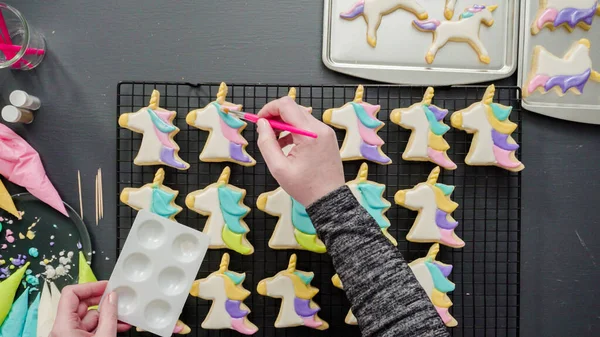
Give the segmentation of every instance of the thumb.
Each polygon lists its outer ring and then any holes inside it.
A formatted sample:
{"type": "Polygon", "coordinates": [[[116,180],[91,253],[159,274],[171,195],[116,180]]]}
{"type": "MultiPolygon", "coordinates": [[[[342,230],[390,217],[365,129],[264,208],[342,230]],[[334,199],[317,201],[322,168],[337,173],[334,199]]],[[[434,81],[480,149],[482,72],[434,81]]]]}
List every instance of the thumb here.
{"type": "Polygon", "coordinates": [[[116,292],[111,292],[104,301],[103,299],[100,309],[99,322],[96,334],[94,335],[97,337],[112,337],[116,336],[117,332],[118,320],[118,298],[116,292]]]}
{"type": "Polygon", "coordinates": [[[264,159],[271,172],[278,171],[278,168],[284,166],[287,159],[284,155],[279,144],[276,136],[270,124],[266,120],[261,118],[258,122],[258,126],[257,130],[259,134],[257,144],[264,159]]]}

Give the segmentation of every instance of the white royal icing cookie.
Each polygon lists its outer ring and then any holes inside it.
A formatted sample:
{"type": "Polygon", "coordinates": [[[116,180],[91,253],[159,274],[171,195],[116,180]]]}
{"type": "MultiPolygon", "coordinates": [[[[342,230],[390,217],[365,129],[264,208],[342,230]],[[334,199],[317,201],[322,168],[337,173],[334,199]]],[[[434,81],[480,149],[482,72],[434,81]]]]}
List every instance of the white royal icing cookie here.
{"type": "Polygon", "coordinates": [[[209,132],[208,138],[200,155],[200,160],[204,162],[231,162],[246,166],[254,166],[257,162],[246,152],[247,140],[240,134],[248,124],[235,116],[223,110],[224,107],[232,111],[241,111],[242,106],[225,101],[228,90],[226,83],[221,83],[217,95],[217,99],[203,108],[190,111],[185,120],[189,125],[209,132]]]}
{"type": "Polygon", "coordinates": [[[212,184],[201,190],[191,192],[186,198],[186,204],[188,208],[202,215],[209,216],[202,232],[210,237],[210,241],[209,248],[214,249],[228,248],[244,255],[248,255],[253,253],[254,249],[250,242],[245,237],[250,230],[243,219],[251,210],[242,203],[247,191],[229,184],[230,172],[230,167],[225,167],[220,176],[217,182],[212,184]]]}
{"type": "Polygon", "coordinates": [[[169,111],[159,107],[160,94],[157,90],[153,90],[149,106],[141,109],[136,112],[125,113],[120,116],[118,122],[121,127],[126,128],[134,132],[143,134],[142,140],[138,154],[134,160],[134,164],[139,166],[160,165],[166,165],[181,170],[188,170],[189,164],[181,159],[178,154],[180,147],[174,142],[173,137],[179,132],[179,128],[173,125],[173,121],[176,115],[176,111],[169,111]]]}
{"type": "Polygon", "coordinates": [[[262,193],[257,200],[257,208],[271,215],[280,217],[269,241],[269,247],[273,249],[298,249],[311,251],[317,253],[326,253],[326,247],[318,237],[314,226],[306,211],[305,207],[294,199],[280,187],[273,191],[262,193]]]}
{"type": "Polygon", "coordinates": [[[515,172],[520,171],[524,169],[524,165],[516,158],[515,151],[520,147],[510,135],[515,131],[518,125],[510,121],[509,117],[513,107],[501,105],[493,102],[495,91],[495,85],[490,85],[487,89],[481,102],[476,103],[465,109],[453,113],[451,117],[451,123],[453,127],[474,134],[469,151],[465,159],[466,165],[481,166],[497,166],[515,172]]]}
{"type": "Polygon", "coordinates": [[[427,19],[428,15],[424,8],[415,0],[360,0],[352,6],[352,8],[340,14],[340,18],[347,20],[353,20],[360,16],[363,16],[367,25],[367,42],[371,47],[375,47],[377,43],[377,32],[383,16],[392,13],[398,9],[402,9],[413,13],[421,20],[427,19]]]}
{"type": "Polygon", "coordinates": [[[194,281],[190,293],[193,296],[212,301],[210,309],[205,319],[200,326],[204,329],[213,330],[231,329],[246,335],[251,335],[257,332],[258,328],[254,324],[248,320],[247,316],[251,311],[243,302],[251,293],[246,289],[242,285],[246,277],[245,273],[239,273],[228,270],[230,259],[229,253],[224,253],[222,259],[219,270],[215,271],[205,278],[194,281]]]}
{"type": "Polygon", "coordinates": [[[176,205],[175,200],[179,192],[163,185],[165,171],[161,167],[157,172],[152,183],[147,184],[139,188],[125,188],[120,195],[120,200],[125,204],[136,210],[144,209],[168,219],[175,220],[175,216],[183,209],[180,206],[176,205]]]}
{"type": "MultiPolygon", "coordinates": [[[[439,244],[435,243],[430,249],[426,257],[418,259],[410,263],[409,266],[419,282],[434,305],[438,313],[446,326],[451,327],[457,326],[458,322],[449,313],[449,308],[453,304],[446,294],[456,289],[454,283],[449,281],[448,277],[452,270],[453,266],[439,262],[435,259],[439,251],[439,244]]],[[[358,321],[350,309],[345,318],[345,323],[351,325],[358,325],[358,321]]],[[[343,285],[341,280],[337,274],[332,277],[332,284],[339,289],[343,289],[343,285]]]]}
{"type": "Polygon", "coordinates": [[[592,24],[595,16],[600,14],[600,2],[597,0],[539,0],[539,10],[531,26],[531,32],[534,36],[546,27],[553,31],[562,26],[571,33],[577,26],[585,30],[590,30],[592,24]]]}
{"type": "Polygon", "coordinates": [[[440,167],[435,167],[430,174],[426,182],[420,183],[411,189],[398,191],[395,195],[394,201],[399,205],[419,213],[406,237],[407,241],[424,243],[431,242],[437,242],[450,247],[457,248],[461,248],[466,244],[453,232],[459,223],[452,218],[451,214],[459,205],[449,198],[455,186],[445,185],[437,182],[440,172],[440,167]]]}
{"type": "Polygon", "coordinates": [[[449,42],[466,42],[473,48],[478,55],[480,61],[486,64],[490,64],[490,57],[486,48],[479,36],[480,30],[480,26],[482,23],[488,26],[492,26],[494,22],[492,13],[498,6],[475,5],[465,10],[460,16],[458,21],[445,21],[441,22],[435,19],[425,20],[417,20],[413,21],[413,25],[419,30],[423,32],[433,32],[433,41],[425,57],[427,63],[432,64],[438,51],[449,42]]]}
{"type": "Polygon", "coordinates": [[[409,265],[412,271],[432,302],[435,308],[445,325],[449,327],[455,327],[459,323],[449,313],[449,309],[452,305],[452,302],[447,295],[448,292],[452,292],[455,288],[455,284],[447,279],[454,266],[438,262],[436,258],[440,248],[438,243],[432,245],[426,257],[412,261],[409,265]]]}
{"type": "Polygon", "coordinates": [[[536,91],[545,94],[554,89],[559,96],[564,96],[569,90],[577,95],[581,95],[588,81],[600,82],[600,72],[593,69],[591,55],[591,44],[589,40],[585,39],[581,39],[573,44],[564,57],[560,58],[554,55],[541,46],[536,46],[533,53],[533,58],[531,70],[525,83],[522,91],[523,97],[527,97],[536,91]]]}
{"type": "Polygon", "coordinates": [[[323,122],[332,126],[346,130],[346,135],[340,150],[341,159],[345,161],[366,159],[382,165],[391,164],[391,159],[380,149],[385,142],[376,134],[385,124],[376,118],[376,114],[380,111],[380,106],[363,102],[364,87],[359,85],[356,92],[354,101],[347,103],[340,108],[330,109],[326,110],[323,114],[323,122]]]}
{"type": "Polygon", "coordinates": [[[396,109],[391,112],[390,119],[393,123],[397,124],[406,129],[412,130],[407,146],[402,155],[403,160],[416,161],[430,161],[438,165],[450,170],[456,169],[456,165],[448,156],[446,152],[450,147],[443,137],[451,127],[443,123],[445,117],[449,111],[430,104],[434,95],[434,88],[428,87],[422,101],[407,108],[396,109]]]}
{"type": "Polygon", "coordinates": [[[277,328],[281,328],[303,326],[320,330],[325,330],[329,327],[328,323],[322,320],[318,315],[320,308],[312,299],[320,290],[309,285],[314,277],[314,273],[296,270],[296,265],[297,257],[293,253],[289,261],[288,268],[276,274],[275,276],[261,280],[258,285],[257,290],[260,295],[282,299],[279,313],[274,325],[277,328]]]}

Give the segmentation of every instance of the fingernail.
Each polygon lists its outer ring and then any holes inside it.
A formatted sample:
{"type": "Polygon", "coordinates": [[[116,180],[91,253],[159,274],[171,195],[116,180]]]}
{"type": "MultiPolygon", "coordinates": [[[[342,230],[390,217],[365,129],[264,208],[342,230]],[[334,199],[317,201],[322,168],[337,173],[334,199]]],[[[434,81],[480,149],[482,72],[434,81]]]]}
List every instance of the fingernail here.
{"type": "Polygon", "coordinates": [[[258,126],[257,130],[260,134],[263,131],[266,126],[267,122],[266,120],[261,118],[258,122],[258,126]]]}
{"type": "Polygon", "coordinates": [[[117,296],[115,292],[111,292],[108,297],[109,303],[113,305],[117,304],[117,296]]]}

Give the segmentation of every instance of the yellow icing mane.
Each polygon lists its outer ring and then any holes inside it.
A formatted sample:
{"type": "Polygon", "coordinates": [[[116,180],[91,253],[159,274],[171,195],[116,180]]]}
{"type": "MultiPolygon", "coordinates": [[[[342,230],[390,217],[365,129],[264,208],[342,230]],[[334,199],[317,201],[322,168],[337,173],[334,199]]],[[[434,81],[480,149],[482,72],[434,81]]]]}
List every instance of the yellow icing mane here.
{"type": "Polygon", "coordinates": [[[447,151],[450,147],[449,145],[443,137],[444,136],[439,136],[434,134],[433,132],[429,131],[429,140],[428,138],[429,146],[433,149],[439,151],[447,151]]]}
{"type": "Polygon", "coordinates": [[[490,124],[491,124],[492,128],[501,133],[506,134],[511,134],[517,129],[517,124],[512,122],[509,120],[501,121],[496,118],[494,114],[490,105],[487,104],[484,106],[487,119],[490,124]]]}
{"type": "Polygon", "coordinates": [[[435,167],[431,172],[426,182],[434,192],[435,197],[435,201],[438,208],[447,213],[452,213],[458,206],[458,204],[450,199],[450,197],[444,195],[443,191],[434,185],[438,182],[437,181],[440,173],[440,167],[435,167]]]}
{"type": "Polygon", "coordinates": [[[294,287],[295,296],[302,299],[312,299],[320,290],[304,283],[299,276],[293,273],[295,272],[302,273],[308,275],[314,276],[315,274],[296,270],[296,264],[297,258],[296,254],[292,254],[287,269],[279,273],[278,275],[285,276],[291,280],[294,287]]]}
{"type": "Polygon", "coordinates": [[[237,285],[224,273],[228,271],[228,268],[230,260],[230,256],[228,253],[224,253],[220,265],[219,270],[209,275],[209,277],[221,277],[224,282],[225,292],[228,299],[233,300],[242,301],[246,299],[251,293],[242,286],[241,284],[237,285]]]}

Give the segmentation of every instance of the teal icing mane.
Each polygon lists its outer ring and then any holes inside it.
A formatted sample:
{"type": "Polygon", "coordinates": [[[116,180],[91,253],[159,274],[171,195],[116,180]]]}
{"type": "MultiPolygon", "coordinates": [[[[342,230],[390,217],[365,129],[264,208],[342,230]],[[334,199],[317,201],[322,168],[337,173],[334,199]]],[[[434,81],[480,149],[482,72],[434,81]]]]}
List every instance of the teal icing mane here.
{"type": "Polygon", "coordinates": [[[474,13],[469,11],[466,11],[460,15],[460,19],[466,19],[471,17],[474,16],[474,13]]]}
{"type": "Polygon", "coordinates": [[[423,109],[430,126],[431,131],[436,135],[440,136],[445,134],[450,128],[448,125],[443,124],[439,121],[436,118],[434,113],[430,110],[429,106],[425,105],[423,105],[423,109]]]}
{"type": "Polygon", "coordinates": [[[436,183],[435,186],[441,190],[445,196],[447,196],[451,195],[455,188],[455,186],[447,185],[439,183],[436,183]]]}
{"type": "Polygon", "coordinates": [[[390,227],[389,221],[384,218],[382,211],[390,206],[389,202],[382,198],[381,196],[385,188],[384,185],[375,184],[366,182],[361,182],[357,186],[362,198],[361,204],[376,221],[380,228],[384,229],[390,227]]]}
{"type": "Polygon", "coordinates": [[[236,273],[229,271],[225,271],[224,273],[235,285],[239,285],[240,284],[244,281],[245,277],[245,275],[243,272],[242,274],[236,273]]]}
{"type": "Polygon", "coordinates": [[[306,275],[297,271],[294,271],[293,273],[300,278],[305,285],[311,284],[310,283],[314,277],[314,275],[306,275]]]}
{"type": "Polygon", "coordinates": [[[237,234],[243,234],[249,231],[241,224],[241,220],[247,213],[247,209],[239,204],[243,197],[243,193],[232,189],[224,185],[219,187],[218,188],[218,195],[221,212],[227,229],[237,234]]]}
{"type": "Polygon", "coordinates": [[[293,198],[290,197],[292,201],[292,223],[295,228],[304,234],[315,235],[317,234],[313,224],[308,215],[304,206],[298,202],[293,198]]]}
{"type": "Polygon", "coordinates": [[[358,119],[360,120],[361,124],[370,129],[374,129],[378,127],[384,123],[376,119],[370,117],[364,108],[360,103],[350,102],[358,119]]]}
{"type": "Polygon", "coordinates": [[[164,191],[157,186],[152,186],[152,198],[150,206],[150,210],[151,212],[163,217],[168,218],[175,214],[180,210],[177,208],[172,206],[171,203],[175,199],[176,195],[175,193],[171,193],[164,191]]]}
{"type": "Polygon", "coordinates": [[[160,131],[164,133],[169,133],[175,131],[177,128],[173,125],[167,123],[160,118],[152,109],[148,108],[147,110],[150,116],[150,118],[155,127],[160,131]]]}
{"type": "Polygon", "coordinates": [[[443,293],[452,292],[455,288],[455,284],[450,281],[445,277],[437,266],[433,262],[429,261],[424,261],[425,264],[432,278],[434,284],[434,288],[443,293]]]}
{"type": "Polygon", "coordinates": [[[490,105],[493,113],[496,118],[497,119],[501,121],[505,121],[509,116],[512,111],[512,107],[504,107],[500,105],[495,103],[491,103],[490,105]]]}
{"type": "Polygon", "coordinates": [[[211,103],[215,106],[218,113],[221,119],[230,127],[235,129],[239,129],[245,125],[245,122],[244,122],[237,118],[233,117],[233,116],[222,111],[222,109],[221,105],[215,102],[211,103]]]}

